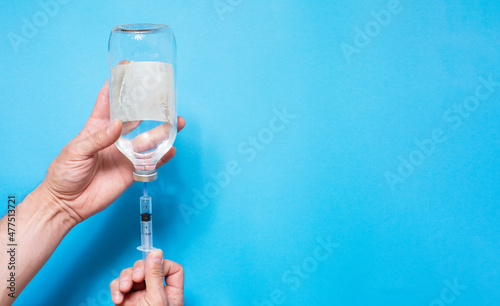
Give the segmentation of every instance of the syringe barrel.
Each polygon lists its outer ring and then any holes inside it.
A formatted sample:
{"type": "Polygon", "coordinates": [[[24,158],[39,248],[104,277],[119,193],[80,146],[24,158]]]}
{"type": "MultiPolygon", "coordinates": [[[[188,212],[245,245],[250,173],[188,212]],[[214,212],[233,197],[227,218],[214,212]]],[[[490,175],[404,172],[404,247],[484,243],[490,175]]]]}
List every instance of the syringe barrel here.
{"type": "Polygon", "coordinates": [[[143,252],[143,259],[145,260],[150,251],[154,250],[153,246],[152,227],[152,200],[150,196],[143,196],[140,198],[141,230],[141,248],[143,252]]]}

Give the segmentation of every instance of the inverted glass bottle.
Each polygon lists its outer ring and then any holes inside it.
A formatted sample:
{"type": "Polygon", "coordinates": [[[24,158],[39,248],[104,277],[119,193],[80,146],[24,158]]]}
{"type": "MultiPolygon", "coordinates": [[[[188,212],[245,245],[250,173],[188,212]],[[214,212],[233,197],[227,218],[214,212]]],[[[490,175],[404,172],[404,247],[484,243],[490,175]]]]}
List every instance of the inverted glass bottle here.
{"type": "Polygon", "coordinates": [[[111,121],[118,117],[123,123],[122,134],[116,144],[117,148],[134,164],[134,179],[142,182],[153,181],[156,177],[156,165],[159,160],[172,146],[177,133],[176,93],[175,86],[176,58],[176,44],[173,32],[167,25],[151,24],[132,24],[116,26],[111,32],[108,49],[110,78],[110,113],[111,121]]]}

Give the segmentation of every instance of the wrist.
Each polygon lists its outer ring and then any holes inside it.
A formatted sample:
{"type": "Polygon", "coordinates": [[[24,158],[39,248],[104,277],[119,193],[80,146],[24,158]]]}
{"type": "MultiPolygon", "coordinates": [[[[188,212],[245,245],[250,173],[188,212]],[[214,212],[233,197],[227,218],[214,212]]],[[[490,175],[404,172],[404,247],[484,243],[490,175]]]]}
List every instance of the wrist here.
{"type": "MultiPolygon", "coordinates": [[[[14,249],[16,253],[15,261],[16,265],[15,272],[16,277],[15,290],[17,297],[29,282],[36,274],[50,257],[58,245],[69,231],[78,223],[64,208],[56,197],[42,183],[21,202],[15,208],[15,219],[16,225],[14,249]]],[[[2,218],[0,221],[1,228],[7,228],[7,218],[2,218]]],[[[0,260],[7,262],[7,252],[0,253],[0,260]]],[[[4,300],[0,297],[0,304],[5,305],[4,300]]],[[[11,273],[8,271],[3,271],[0,275],[4,279],[4,272],[11,273]]],[[[5,297],[5,289],[0,292],[5,297]]]]}
{"type": "Polygon", "coordinates": [[[40,211],[47,219],[55,222],[64,229],[68,232],[77,224],[80,222],[80,218],[76,214],[75,212],[68,208],[66,204],[60,199],[55,196],[46,185],[44,180],[33,192],[28,195],[30,201],[36,203],[36,209],[40,211]]]}

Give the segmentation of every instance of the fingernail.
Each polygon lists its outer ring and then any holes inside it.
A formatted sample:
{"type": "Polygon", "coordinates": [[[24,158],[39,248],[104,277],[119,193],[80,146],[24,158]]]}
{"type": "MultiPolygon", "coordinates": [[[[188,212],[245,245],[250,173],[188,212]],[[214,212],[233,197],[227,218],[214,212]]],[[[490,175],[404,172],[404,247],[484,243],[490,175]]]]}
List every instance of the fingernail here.
{"type": "Polygon", "coordinates": [[[106,132],[108,133],[106,134],[110,134],[111,132],[114,120],[112,121],[108,124],[106,132]]]}
{"type": "Polygon", "coordinates": [[[110,134],[112,130],[113,125],[117,125],[114,123],[120,121],[119,119],[115,119],[109,123],[107,127],[107,134],[110,134]]]}
{"type": "Polygon", "coordinates": [[[121,294],[119,292],[115,292],[113,296],[115,301],[118,302],[120,300],[121,294]]]}
{"type": "Polygon", "coordinates": [[[153,256],[153,262],[157,263],[161,263],[163,259],[163,254],[161,250],[155,250],[153,256]]]}

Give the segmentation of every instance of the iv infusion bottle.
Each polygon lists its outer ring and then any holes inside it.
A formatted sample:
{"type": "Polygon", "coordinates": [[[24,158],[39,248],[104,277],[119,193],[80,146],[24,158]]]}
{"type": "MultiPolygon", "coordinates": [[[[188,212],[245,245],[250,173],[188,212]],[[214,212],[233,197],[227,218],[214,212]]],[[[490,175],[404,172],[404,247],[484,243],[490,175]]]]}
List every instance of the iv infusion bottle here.
{"type": "Polygon", "coordinates": [[[156,164],[159,160],[172,146],[177,134],[177,116],[175,80],[176,70],[176,45],[174,33],[169,26],[158,24],[129,24],[114,27],[110,36],[108,48],[109,63],[110,109],[110,120],[120,119],[123,125],[121,137],[116,143],[117,148],[134,164],[133,176],[136,181],[149,182],[157,179],[156,164]]]}

